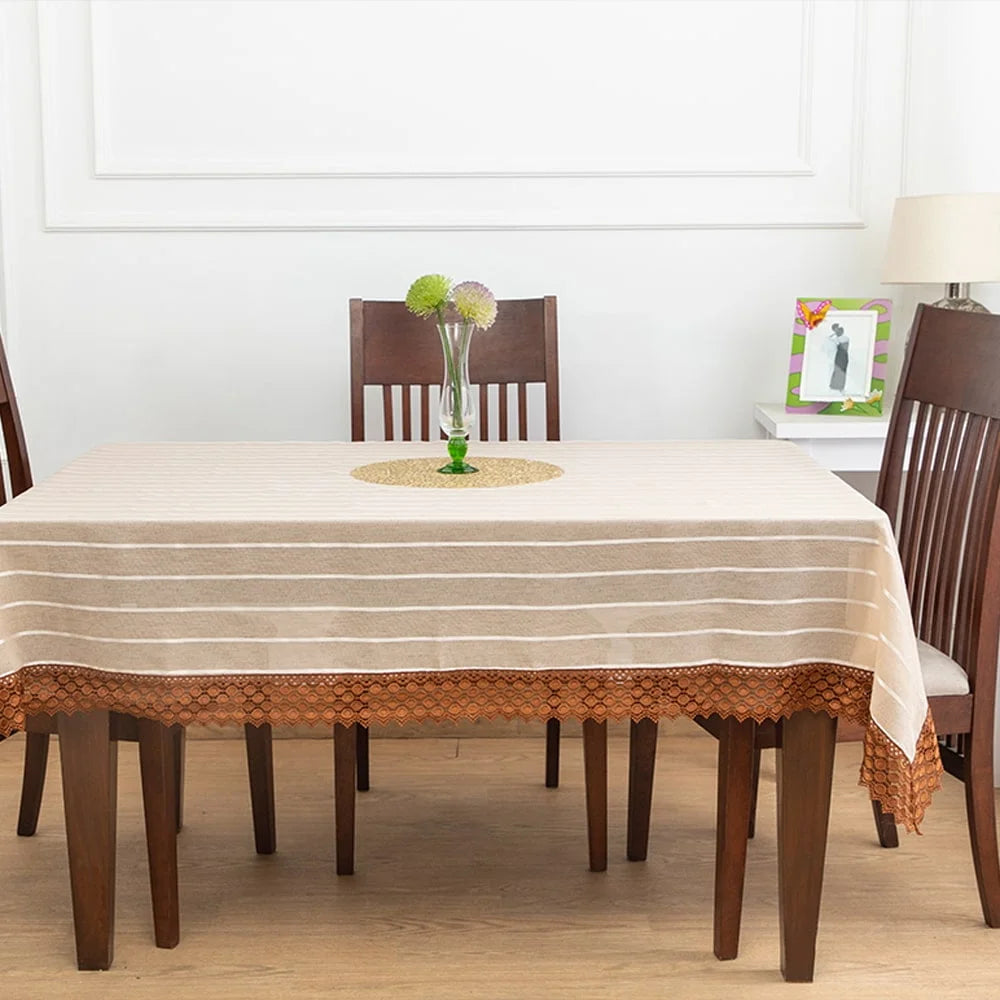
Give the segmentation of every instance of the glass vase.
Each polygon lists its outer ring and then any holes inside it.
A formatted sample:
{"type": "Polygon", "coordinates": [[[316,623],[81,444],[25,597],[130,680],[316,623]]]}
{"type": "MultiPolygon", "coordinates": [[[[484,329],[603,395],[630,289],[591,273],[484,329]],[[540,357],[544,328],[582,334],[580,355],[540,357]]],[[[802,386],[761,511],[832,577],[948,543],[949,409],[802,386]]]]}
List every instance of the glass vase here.
{"type": "Polygon", "coordinates": [[[464,461],[467,452],[469,434],[475,423],[476,411],[469,380],[468,365],[469,346],[474,328],[470,322],[439,323],[439,331],[444,357],[444,373],[440,398],[439,415],[440,425],[447,438],[447,447],[451,461],[436,471],[445,474],[463,474],[474,473],[479,470],[464,461]]]}

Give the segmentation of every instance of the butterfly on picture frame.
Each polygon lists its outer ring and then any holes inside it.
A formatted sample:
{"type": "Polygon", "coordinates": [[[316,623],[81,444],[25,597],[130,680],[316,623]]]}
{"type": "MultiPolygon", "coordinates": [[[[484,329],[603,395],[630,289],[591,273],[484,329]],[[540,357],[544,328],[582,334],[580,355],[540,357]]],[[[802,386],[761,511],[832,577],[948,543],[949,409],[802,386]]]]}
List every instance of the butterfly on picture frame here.
{"type": "Polygon", "coordinates": [[[831,306],[831,300],[825,300],[820,302],[811,310],[806,302],[800,299],[796,304],[796,309],[798,317],[809,330],[813,329],[821,323],[825,317],[831,306]]]}

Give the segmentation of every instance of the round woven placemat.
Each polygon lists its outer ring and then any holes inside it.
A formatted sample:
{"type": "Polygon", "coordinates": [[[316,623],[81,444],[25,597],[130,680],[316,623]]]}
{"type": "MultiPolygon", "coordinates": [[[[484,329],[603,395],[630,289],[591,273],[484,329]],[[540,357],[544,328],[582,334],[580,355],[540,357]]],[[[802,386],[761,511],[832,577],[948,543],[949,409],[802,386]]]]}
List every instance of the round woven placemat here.
{"type": "Polygon", "coordinates": [[[423,488],[462,489],[507,487],[547,481],[561,476],[564,472],[560,467],[546,462],[514,458],[472,456],[470,463],[480,471],[470,474],[442,474],[436,471],[448,462],[446,457],[404,459],[373,463],[354,468],[350,473],[354,478],[374,484],[423,488]]]}

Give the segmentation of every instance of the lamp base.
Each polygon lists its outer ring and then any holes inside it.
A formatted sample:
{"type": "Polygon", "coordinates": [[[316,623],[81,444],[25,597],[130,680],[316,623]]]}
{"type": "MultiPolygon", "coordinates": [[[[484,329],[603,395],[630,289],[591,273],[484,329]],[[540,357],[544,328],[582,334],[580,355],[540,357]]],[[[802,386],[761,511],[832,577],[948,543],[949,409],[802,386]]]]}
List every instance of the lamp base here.
{"type": "Polygon", "coordinates": [[[958,298],[947,297],[931,303],[932,306],[938,308],[977,313],[989,313],[988,309],[980,303],[968,297],[958,298]]]}
{"type": "Polygon", "coordinates": [[[950,283],[947,287],[947,296],[931,304],[933,307],[973,313],[989,313],[988,309],[980,303],[968,296],[968,283],[950,283]]]}

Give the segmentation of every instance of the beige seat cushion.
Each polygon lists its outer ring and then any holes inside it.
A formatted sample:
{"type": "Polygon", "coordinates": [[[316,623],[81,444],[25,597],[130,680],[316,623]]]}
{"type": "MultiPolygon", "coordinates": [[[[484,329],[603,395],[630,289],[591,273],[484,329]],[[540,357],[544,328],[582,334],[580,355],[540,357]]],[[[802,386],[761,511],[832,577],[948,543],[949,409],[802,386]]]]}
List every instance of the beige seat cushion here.
{"type": "Polygon", "coordinates": [[[958,663],[936,648],[921,640],[918,641],[919,656],[927,697],[946,695],[965,695],[971,691],[967,674],[958,663]]]}

